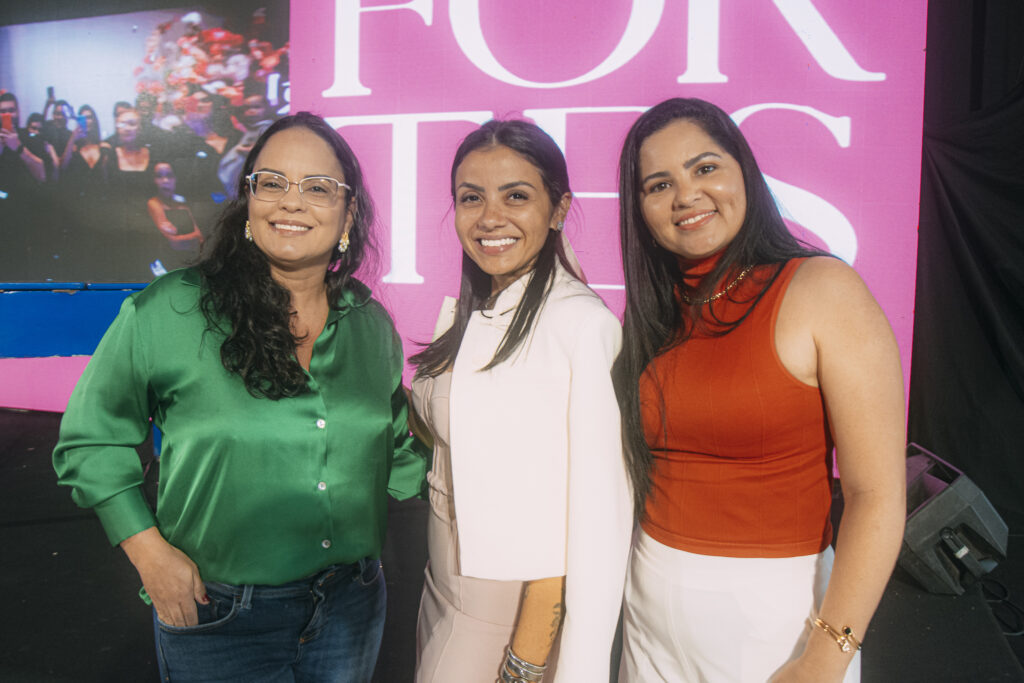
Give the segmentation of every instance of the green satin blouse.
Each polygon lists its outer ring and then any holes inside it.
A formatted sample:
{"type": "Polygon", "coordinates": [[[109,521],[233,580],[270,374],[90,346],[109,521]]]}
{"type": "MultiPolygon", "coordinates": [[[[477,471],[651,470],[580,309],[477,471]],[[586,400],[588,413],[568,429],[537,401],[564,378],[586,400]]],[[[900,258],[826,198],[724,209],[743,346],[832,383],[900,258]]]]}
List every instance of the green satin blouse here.
{"type": "Polygon", "coordinates": [[[328,565],[379,556],[386,526],[386,492],[401,500],[423,491],[429,452],[408,433],[406,397],[401,383],[403,349],[389,316],[362,285],[346,291],[315,342],[309,373],[309,393],[276,401],[250,396],[241,379],[225,370],[220,359],[221,334],[209,331],[199,308],[200,277],[194,269],[171,272],[126,300],[75,388],[61,425],[54,461],[60,484],[71,487],[76,504],[95,509],[113,545],[155,524],[168,542],[184,551],[198,566],[202,579],[228,583],[276,585],[305,577],[328,565]],[[155,515],[141,493],[143,473],[134,447],[146,438],[150,419],[163,433],[158,500],[155,515]]]}

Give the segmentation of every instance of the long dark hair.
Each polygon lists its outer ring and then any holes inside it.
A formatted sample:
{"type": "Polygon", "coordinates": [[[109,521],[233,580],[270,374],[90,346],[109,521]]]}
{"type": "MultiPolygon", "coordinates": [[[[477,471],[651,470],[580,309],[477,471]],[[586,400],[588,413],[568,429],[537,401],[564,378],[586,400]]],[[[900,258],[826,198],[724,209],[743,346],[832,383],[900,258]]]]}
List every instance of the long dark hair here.
{"type": "Polygon", "coordinates": [[[823,254],[804,245],[791,235],[781,216],[747,141],[731,118],[717,106],[703,100],[674,98],[656,105],[639,117],[626,136],[619,162],[620,234],[626,294],[622,353],[615,363],[614,376],[622,413],[626,457],[634,487],[636,515],[641,516],[650,487],[651,454],[644,436],[640,412],[638,380],[654,356],[684,341],[705,315],[704,301],[720,280],[749,266],[776,265],[747,279],[757,282],[757,291],[749,299],[750,305],[738,320],[718,320],[713,334],[726,334],[740,324],[764,295],[781,270],[781,265],[792,258],[823,254]],[[686,120],[700,127],[713,141],[740,163],[745,189],[747,211],[739,231],[725,249],[711,272],[693,289],[685,285],[676,255],[656,244],[641,212],[641,176],[639,161],[641,146],[647,138],[677,120],[686,120]],[[684,313],[679,300],[680,289],[693,302],[684,313]]]}
{"type": "MultiPolygon", "coordinates": [[[[456,193],[455,179],[458,167],[469,154],[480,149],[501,146],[509,148],[531,163],[539,172],[554,211],[566,193],[571,193],[566,163],[563,154],[551,137],[535,124],[520,120],[491,120],[464,138],[456,153],[451,166],[451,193],[454,202],[456,193]]],[[[491,295],[491,278],[463,252],[460,294],[454,322],[451,328],[422,351],[409,359],[417,367],[416,376],[436,376],[453,365],[471,315],[491,295]]],[[[571,273],[558,231],[550,230],[535,262],[534,271],[508,329],[493,357],[482,370],[488,370],[507,360],[526,340],[554,280],[556,258],[571,273]]]]}
{"type": "Polygon", "coordinates": [[[82,116],[87,111],[92,114],[92,118],[95,128],[94,132],[87,129],[85,138],[88,143],[97,144],[101,141],[102,137],[100,128],[99,119],[94,109],[89,104],[82,104],[78,110],[78,116],[82,116]]]}
{"type": "Polygon", "coordinates": [[[280,119],[266,129],[253,146],[246,159],[237,186],[238,197],[224,211],[214,231],[213,245],[198,266],[203,279],[200,307],[210,329],[226,335],[221,347],[221,361],[227,370],[240,376],[251,394],[276,400],[301,394],[307,390],[307,377],[295,355],[295,348],[301,340],[292,333],[290,324],[293,315],[290,292],[272,278],[268,258],[243,235],[248,213],[248,187],[246,176],[252,172],[256,159],[270,138],[278,132],[295,127],[305,128],[324,140],[334,153],[342,168],[345,182],[351,187],[342,200],[346,207],[353,203],[353,221],[349,231],[349,247],[344,254],[335,247],[325,274],[327,300],[331,306],[336,306],[343,291],[354,284],[353,274],[372,250],[369,231],[374,219],[373,206],[365,187],[359,162],[345,140],[320,117],[305,111],[280,119]]]}

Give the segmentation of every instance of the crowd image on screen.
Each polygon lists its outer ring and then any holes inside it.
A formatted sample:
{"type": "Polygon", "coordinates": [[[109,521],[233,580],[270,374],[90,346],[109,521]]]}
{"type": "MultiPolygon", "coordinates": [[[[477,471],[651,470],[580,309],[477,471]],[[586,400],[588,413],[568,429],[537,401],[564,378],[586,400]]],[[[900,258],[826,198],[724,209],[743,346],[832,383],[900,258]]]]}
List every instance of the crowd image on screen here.
{"type": "Polygon", "coordinates": [[[205,230],[211,229],[226,200],[235,199],[244,158],[262,130],[287,110],[288,42],[275,45],[266,39],[266,11],[258,9],[249,15],[241,32],[219,26],[220,20],[193,11],[152,27],[139,60],[125,60],[136,88],[108,101],[72,102],[60,98],[61,82],[40,84],[47,96],[43,112],[22,112],[17,94],[0,88],[0,196],[5,217],[1,228],[6,247],[0,258],[0,281],[79,281],[142,282],[171,269],[197,261],[205,230]],[[113,130],[101,130],[97,111],[112,112],[113,130]]]}

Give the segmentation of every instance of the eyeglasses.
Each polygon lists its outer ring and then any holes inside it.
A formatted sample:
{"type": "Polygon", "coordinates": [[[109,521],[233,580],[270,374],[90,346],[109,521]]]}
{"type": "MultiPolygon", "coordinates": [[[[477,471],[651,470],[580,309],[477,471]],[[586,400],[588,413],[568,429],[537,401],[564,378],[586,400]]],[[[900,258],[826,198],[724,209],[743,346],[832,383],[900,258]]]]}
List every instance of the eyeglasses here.
{"type": "Polygon", "coordinates": [[[288,191],[293,183],[297,185],[301,197],[314,206],[331,207],[337,202],[342,187],[351,192],[351,187],[333,178],[325,176],[313,176],[304,178],[294,183],[284,176],[277,173],[266,171],[260,171],[246,176],[251,194],[255,199],[263,201],[279,201],[288,191]]]}

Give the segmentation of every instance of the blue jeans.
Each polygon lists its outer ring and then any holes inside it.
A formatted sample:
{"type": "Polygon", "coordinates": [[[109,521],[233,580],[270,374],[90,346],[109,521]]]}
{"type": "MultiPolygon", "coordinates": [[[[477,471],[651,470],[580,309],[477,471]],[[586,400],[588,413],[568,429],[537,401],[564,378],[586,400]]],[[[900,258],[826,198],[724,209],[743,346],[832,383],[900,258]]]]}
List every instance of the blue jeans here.
{"type": "Polygon", "coordinates": [[[279,586],[235,586],[212,582],[205,583],[211,604],[198,606],[198,626],[174,627],[159,621],[154,610],[157,657],[162,680],[176,683],[196,681],[307,682],[369,683],[373,674],[383,630],[387,591],[378,559],[365,559],[350,565],[334,565],[311,577],[279,586]]]}

